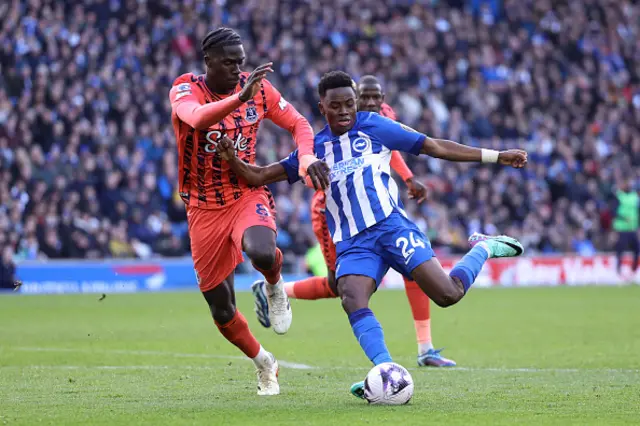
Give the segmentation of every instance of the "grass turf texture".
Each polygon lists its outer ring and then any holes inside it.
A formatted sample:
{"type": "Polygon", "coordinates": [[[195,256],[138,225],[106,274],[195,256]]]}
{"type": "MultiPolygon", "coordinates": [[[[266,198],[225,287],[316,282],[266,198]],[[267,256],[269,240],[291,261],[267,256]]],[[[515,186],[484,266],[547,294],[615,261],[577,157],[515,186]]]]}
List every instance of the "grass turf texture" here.
{"type": "Polygon", "coordinates": [[[42,296],[0,296],[0,424],[105,424],[314,425],[337,424],[489,424],[640,424],[640,287],[535,288],[475,290],[457,306],[446,310],[433,308],[434,339],[462,368],[450,370],[415,368],[416,343],[406,296],[398,290],[376,293],[371,306],[385,328],[387,343],[396,361],[409,368],[417,385],[411,405],[399,407],[372,407],[348,394],[349,385],[365,376],[370,366],[355,340],[337,300],[313,302],[293,301],[294,322],[288,334],[280,337],[258,325],[253,314],[250,294],[238,294],[239,305],[259,340],[282,361],[315,367],[307,369],[281,367],[281,396],[258,398],[252,364],[218,334],[199,293],[109,295],[101,302],[96,295],[42,296]]]}

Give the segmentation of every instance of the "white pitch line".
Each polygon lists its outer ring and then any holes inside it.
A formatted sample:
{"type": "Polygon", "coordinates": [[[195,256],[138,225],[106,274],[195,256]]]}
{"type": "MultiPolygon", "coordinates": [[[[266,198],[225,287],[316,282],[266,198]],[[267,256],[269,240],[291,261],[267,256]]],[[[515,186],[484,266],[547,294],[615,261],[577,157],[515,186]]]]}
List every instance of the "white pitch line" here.
{"type": "MultiPolygon", "coordinates": [[[[26,366],[0,366],[0,369],[32,369],[55,370],[75,370],[86,369],[109,370],[152,370],[185,368],[186,369],[193,369],[193,367],[185,366],[147,365],[116,366],[110,365],[91,366],[69,365],[28,365],[26,366]]],[[[215,367],[209,366],[201,366],[196,369],[212,369],[215,367]]]]}
{"type": "MultiPolygon", "coordinates": [[[[639,374],[640,370],[636,369],[575,369],[531,368],[470,368],[462,367],[430,369],[421,369],[413,367],[409,370],[414,371],[418,370],[430,373],[447,372],[483,372],[506,373],[583,373],[587,372],[608,373],[639,374]]],[[[109,370],[170,370],[174,369],[179,370],[210,370],[217,369],[220,367],[201,365],[196,366],[182,365],[99,365],[95,366],[87,365],[83,366],[79,365],[27,365],[23,366],[9,365],[7,366],[0,366],[0,369],[48,369],[73,370],[86,369],[109,370]]],[[[335,366],[333,367],[326,367],[326,370],[339,370],[366,371],[368,367],[357,367],[335,366]]],[[[308,366],[304,369],[319,369],[322,367],[314,367],[308,366]]],[[[294,363],[287,363],[294,365],[301,365],[294,363]]]]}
{"type": "Polygon", "coordinates": [[[27,369],[44,370],[98,370],[218,370],[220,366],[200,366],[178,365],[26,365],[22,366],[14,365],[8,365],[6,366],[0,366],[0,370],[6,369],[17,370],[27,369]]]}
{"type": "Polygon", "coordinates": [[[620,369],[598,368],[593,369],[587,368],[582,369],[570,368],[504,368],[482,367],[450,367],[448,368],[440,368],[436,371],[455,371],[472,372],[476,371],[481,372],[521,373],[578,373],[591,372],[614,373],[640,373],[640,369],[620,369]]]}
{"type": "MultiPolygon", "coordinates": [[[[111,354],[154,356],[164,356],[180,358],[222,359],[235,360],[248,360],[247,357],[228,355],[204,354],[180,353],[145,350],[95,350],[84,348],[80,349],[45,347],[14,347],[13,349],[22,351],[43,352],[79,352],[88,353],[97,352],[111,354]]],[[[315,368],[309,365],[281,360],[278,360],[279,365],[286,368],[305,370],[315,368]]]]}
{"type": "MultiPolygon", "coordinates": [[[[47,347],[13,347],[12,349],[23,351],[44,352],[75,352],[92,353],[97,352],[111,354],[154,356],[162,356],[178,358],[216,359],[239,360],[248,360],[242,356],[207,354],[181,353],[146,350],[125,350],[119,349],[97,350],[85,348],[79,349],[47,347]]],[[[521,368],[479,367],[448,367],[446,368],[430,368],[425,371],[434,372],[444,371],[451,372],[484,372],[507,373],[580,373],[587,372],[639,374],[640,369],[588,368],[581,369],[573,368],[531,368],[527,367],[521,368]]],[[[329,367],[312,366],[300,363],[278,360],[282,367],[301,370],[319,369],[328,370],[340,370],[367,371],[368,367],[333,366],[329,367]]],[[[138,366],[142,369],[163,368],[182,368],[182,366],[138,366]]],[[[213,368],[208,366],[184,366],[184,368],[213,368]]],[[[107,369],[117,369],[118,366],[101,366],[107,369]]],[[[410,367],[411,371],[426,370],[416,367],[410,367]]],[[[100,366],[92,367],[77,366],[77,368],[100,368],[100,366]]],[[[123,366],[123,368],[136,368],[136,366],[123,366]]],[[[67,366],[71,369],[75,366],[67,366]]]]}

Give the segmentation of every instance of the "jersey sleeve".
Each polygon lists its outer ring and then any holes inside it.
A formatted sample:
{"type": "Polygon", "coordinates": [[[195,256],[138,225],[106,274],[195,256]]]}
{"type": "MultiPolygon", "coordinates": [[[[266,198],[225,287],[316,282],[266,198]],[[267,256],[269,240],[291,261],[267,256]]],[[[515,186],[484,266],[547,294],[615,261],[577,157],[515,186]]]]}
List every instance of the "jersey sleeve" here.
{"type": "Polygon", "coordinates": [[[208,103],[203,105],[195,94],[199,89],[188,74],[177,78],[169,93],[172,110],[177,116],[182,121],[195,129],[204,130],[217,123],[223,119],[235,109],[242,105],[238,94],[230,96],[220,101],[208,103]]]}
{"type": "Polygon", "coordinates": [[[366,120],[365,124],[372,134],[375,134],[382,144],[391,150],[395,150],[410,153],[414,155],[419,155],[422,147],[427,136],[407,126],[374,113],[369,113],[369,117],[366,120]]]}
{"type": "Polygon", "coordinates": [[[170,100],[173,111],[179,104],[186,102],[195,102],[199,104],[199,100],[194,93],[194,89],[195,83],[192,83],[188,77],[182,76],[176,80],[170,90],[169,95],[170,100]]]}
{"type": "Polygon", "coordinates": [[[263,80],[263,86],[267,99],[267,110],[266,117],[275,123],[275,124],[291,133],[296,144],[299,157],[306,155],[313,155],[314,135],[310,124],[294,107],[285,100],[279,92],[270,82],[263,80]]]}
{"type": "Polygon", "coordinates": [[[287,175],[287,181],[292,184],[300,180],[298,172],[299,167],[298,154],[298,150],[295,150],[287,157],[279,162],[284,169],[287,175]]]}

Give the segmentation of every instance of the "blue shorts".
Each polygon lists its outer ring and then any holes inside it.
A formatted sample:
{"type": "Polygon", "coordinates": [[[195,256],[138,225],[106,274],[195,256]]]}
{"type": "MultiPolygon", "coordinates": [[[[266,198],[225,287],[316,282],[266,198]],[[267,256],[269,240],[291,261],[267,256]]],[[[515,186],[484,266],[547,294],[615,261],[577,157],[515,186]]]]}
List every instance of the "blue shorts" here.
{"type": "Polygon", "coordinates": [[[398,212],[393,212],[389,217],[371,227],[344,241],[336,244],[337,258],[336,280],[345,275],[364,275],[374,279],[377,287],[390,267],[406,277],[411,279],[411,273],[416,267],[435,256],[428,238],[423,234],[415,224],[398,212]]]}

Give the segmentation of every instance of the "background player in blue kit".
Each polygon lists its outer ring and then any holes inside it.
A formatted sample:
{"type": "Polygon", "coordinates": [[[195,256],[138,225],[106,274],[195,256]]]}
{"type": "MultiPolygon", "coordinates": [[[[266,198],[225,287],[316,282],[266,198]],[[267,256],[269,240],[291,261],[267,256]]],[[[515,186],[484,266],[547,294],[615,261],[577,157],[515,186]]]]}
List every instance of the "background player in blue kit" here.
{"type": "MultiPolygon", "coordinates": [[[[439,306],[446,307],[457,303],[466,293],[475,280],[486,260],[490,258],[519,256],[523,251],[522,245],[515,239],[504,236],[491,237],[479,234],[472,235],[469,240],[471,249],[448,275],[436,258],[427,237],[406,217],[399,195],[398,188],[391,176],[389,163],[392,150],[406,151],[415,155],[423,154],[452,161],[489,162],[521,168],[527,163],[527,153],[521,150],[495,151],[469,147],[450,141],[430,138],[408,127],[374,113],[356,111],[356,93],[353,81],[349,75],[338,70],[324,74],[318,85],[320,100],[319,107],[328,124],[315,136],[314,149],[317,157],[325,161],[330,170],[330,186],[325,190],[327,220],[337,251],[336,279],[343,307],[347,314],[354,333],[364,352],[375,365],[393,361],[384,341],[382,328],[368,305],[371,296],[390,267],[415,280],[423,291],[439,306]]],[[[223,158],[228,159],[235,172],[255,183],[267,183],[282,180],[285,173],[291,182],[297,180],[296,156],[292,155],[281,162],[265,167],[249,166],[236,159],[228,141],[222,144],[223,158]]],[[[352,386],[352,394],[363,397],[363,385],[360,381],[352,386]]]]}

